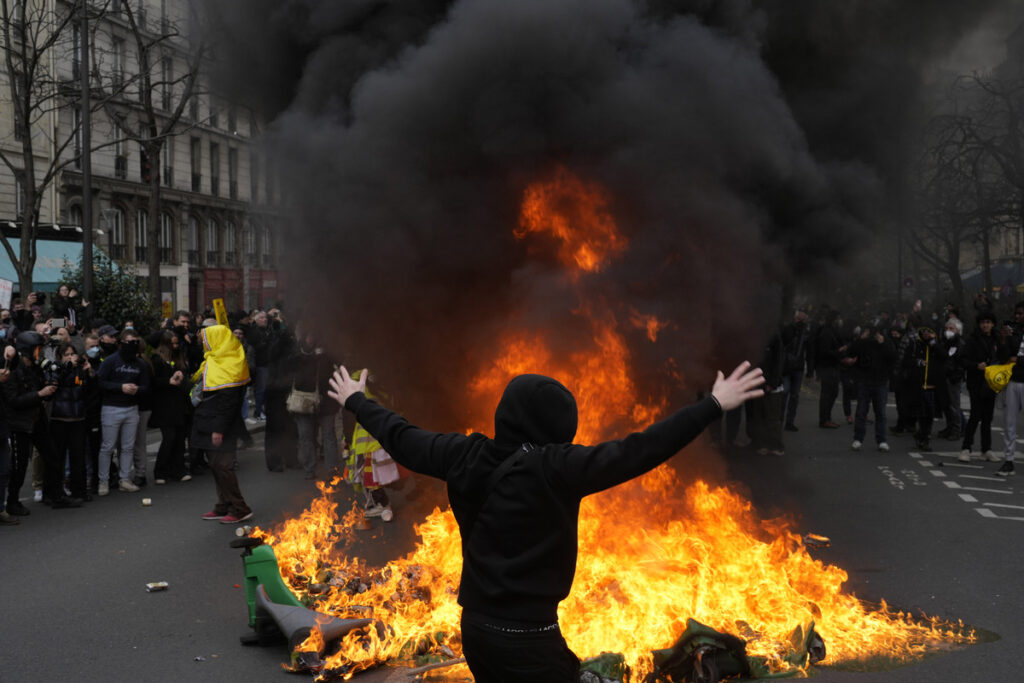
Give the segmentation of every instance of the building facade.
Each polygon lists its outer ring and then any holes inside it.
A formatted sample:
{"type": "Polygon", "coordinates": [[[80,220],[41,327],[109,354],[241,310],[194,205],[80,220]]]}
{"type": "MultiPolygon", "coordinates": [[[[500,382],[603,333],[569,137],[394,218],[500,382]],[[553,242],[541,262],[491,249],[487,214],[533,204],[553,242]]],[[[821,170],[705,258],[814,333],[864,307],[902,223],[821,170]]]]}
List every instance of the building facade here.
{"type": "MultiPolygon", "coordinates": [[[[91,150],[82,149],[82,111],[73,97],[61,103],[60,88],[74,94],[80,79],[81,27],[77,20],[66,23],[48,56],[56,105],[46,117],[28,123],[29,134],[34,135],[37,177],[41,166],[62,165],[53,182],[46,187],[40,217],[40,239],[80,239],[83,225],[83,157],[90,155],[93,242],[118,262],[134,264],[141,278],[148,278],[148,207],[153,173],[159,176],[159,242],[161,289],[165,309],[203,310],[213,298],[223,298],[229,310],[271,306],[282,294],[282,283],[276,267],[280,218],[277,185],[256,142],[261,125],[252,112],[218,96],[204,72],[207,47],[198,34],[200,4],[192,0],[108,0],[96,3],[90,24],[91,150]],[[157,136],[164,141],[157,169],[147,156],[143,143],[157,136]],[[176,121],[167,135],[153,134],[166,128],[168,121],[176,121]],[[155,114],[155,129],[148,114],[155,114]]],[[[25,128],[14,115],[5,67],[0,63],[0,146],[9,157],[17,154],[25,128]]],[[[24,180],[0,164],[0,219],[9,229],[20,222],[24,180]]],[[[24,22],[77,13],[76,4],[54,0],[28,0],[32,8],[24,22]]]]}

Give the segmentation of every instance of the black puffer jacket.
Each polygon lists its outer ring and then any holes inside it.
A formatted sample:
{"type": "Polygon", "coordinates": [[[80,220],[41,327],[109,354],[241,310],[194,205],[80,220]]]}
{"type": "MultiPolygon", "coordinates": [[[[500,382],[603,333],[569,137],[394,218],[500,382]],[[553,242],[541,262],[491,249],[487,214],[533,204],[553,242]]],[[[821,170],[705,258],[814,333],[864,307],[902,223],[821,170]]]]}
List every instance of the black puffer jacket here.
{"type": "Polygon", "coordinates": [[[94,382],[83,368],[64,368],[57,391],[54,395],[50,418],[64,420],[84,420],[87,414],[89,392],[94,389],[94,382]]]}
{"type": "Polygon", "coordinates": [[[464,608],[485,615],[518,621],[550,623],[557,620],[557,605],[569,594],[576,566],[578,513],[581,499],[652,470],[686,445],[722,412],[710,397],[623,439],[592,446],[571,445],[577,426],[577,406],[571,393],[556,380],[538,375],[522,375],[509,382],[495,413],[495,440],[482,434],[434,433],[417,428],[358,392],[350,397],[345,406],[397,461],[409,469],[447,481],[448,496],[462,536],[463,566],[458,601],[464,608]],[[502,476],[493,481],[491,476],[511,458],[502,476]]]}
{"type": "Polygon", "coordinates": [[[993,335],[983,335],[980,330],[975,330],[966,340],[961,357],[961,362],[965,371],[965,382],[969,391],[990,391],[984,376],[984,371],[978,369],[977,365],[983,362],[989,365],[999,364],[1000,348],[998,338],[993,335]]]}
{"type": "Polygon", "coordinates": [[[7,416],[11,432],[31,433],[37,420],[41,413],[45,416],[43,409],[43,400],[37,393],[45,386],[41,369],[34,364],[26,365],[23,358],[18,357],[7,381],[3,385],[3,392],[7,407],[7,416]]]}

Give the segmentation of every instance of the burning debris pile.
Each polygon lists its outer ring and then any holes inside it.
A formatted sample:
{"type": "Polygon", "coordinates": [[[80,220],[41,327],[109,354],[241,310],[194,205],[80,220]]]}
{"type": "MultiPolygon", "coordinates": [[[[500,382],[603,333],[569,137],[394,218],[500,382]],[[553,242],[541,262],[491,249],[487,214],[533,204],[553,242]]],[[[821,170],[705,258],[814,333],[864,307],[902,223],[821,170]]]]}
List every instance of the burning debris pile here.
{"type": "MultiPolygon", "coordinates": [[[[622,666],[634,681],[672,663],[673,652],[694,655],[715,631],[732,652],[739,640],[751,674],[801,672],[821,658],[825,665],[881,659],[895,664],[975,639],[963,625],[916,619],[882,605],[872,607],[841,590],[847,573],[812,557],[802,539],[780,520],[759,521],[748,502],[730,490],[696,482],[682,496],[674,495],[677,483],[669,468],[662,467],[636,483],[586,499],[581,515],[579,563],[573,590],[559,611],[566,642],[583,657],[620,652],[622,666]],[[687,632],[706,641],[683,642],[687,632]]],[[[322,495],[303,515],[270,532],[256,532],[276,553],[282,577],[302,602],[318,612],[346,619],[372,618],[373,625],[349,633],[327,650],[320,678],[343,677],[384,664],[424,665],[460,656],[459,611],[456,599],[461,558],[456,522],[450,512],[436,509],[416,530],[422,540],[413,552],[382,567],[369,567],[349,554],[355,510],[339,519],[331,488],[322,484],[322,495]]],[[[315,636],[296,648],[300,653],[325,650],[315,636]]]]}

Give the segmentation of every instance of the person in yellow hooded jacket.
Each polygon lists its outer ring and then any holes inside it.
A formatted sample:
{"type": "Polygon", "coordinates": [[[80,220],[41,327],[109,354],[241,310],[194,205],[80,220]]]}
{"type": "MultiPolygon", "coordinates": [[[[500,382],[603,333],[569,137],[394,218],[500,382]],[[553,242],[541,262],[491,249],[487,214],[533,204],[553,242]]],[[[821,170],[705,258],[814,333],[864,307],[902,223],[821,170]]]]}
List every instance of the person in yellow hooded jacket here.
{"type": "Polygon", "coordinates": [[[241,406],[250,377],[244,349],[229,327],[222,325],[212,325],[201,330],[201,340],[204,351],[204,360],[192,381],[201,384],[201,400],[195,409],[190,445],[207,451],[217,491],[217,503],[211,511],[203,514],[201,518],[228,524],[237,523],[251,518],[253,513],[242,496],[234,469],[234,464],[237,442],[245,430],[241,415],[241,406]]]}

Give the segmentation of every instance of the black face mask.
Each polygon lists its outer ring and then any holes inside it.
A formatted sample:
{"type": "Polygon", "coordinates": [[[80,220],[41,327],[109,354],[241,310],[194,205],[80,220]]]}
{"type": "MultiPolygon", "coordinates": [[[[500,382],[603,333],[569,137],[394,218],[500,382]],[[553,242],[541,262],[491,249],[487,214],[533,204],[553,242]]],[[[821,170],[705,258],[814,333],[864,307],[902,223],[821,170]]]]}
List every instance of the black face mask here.
{"type": "Polygon", "coordinates": [[[124,360],[129,361],[137,357],[139,352],[139,342],[135,340],[133,341],[124,342],[121,344],[120,355],[124,360]]]}
{"type": "Polygon", "coordinates": [[[99,346],[103,352],[104,356],[109,356],[118,351],[117,344],[113,343],[104,342],[100,341],[99,346]]]}

